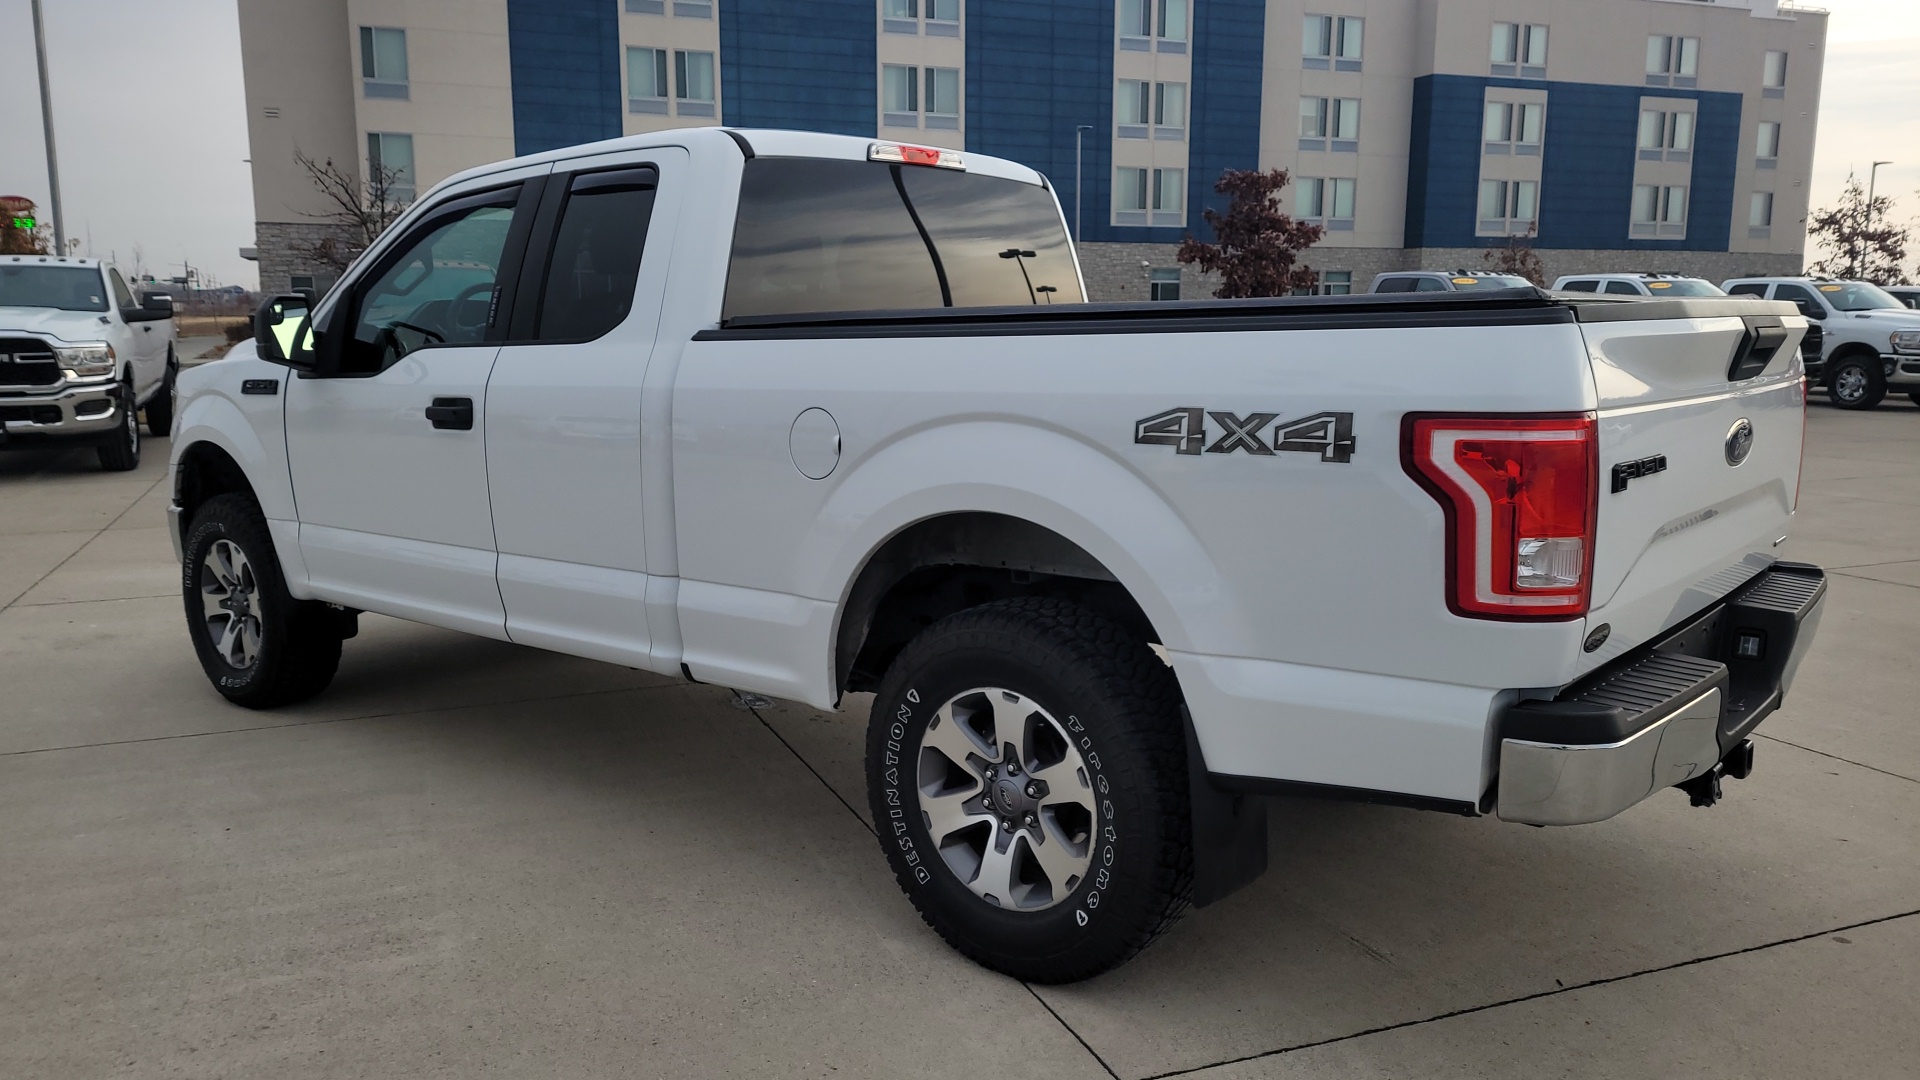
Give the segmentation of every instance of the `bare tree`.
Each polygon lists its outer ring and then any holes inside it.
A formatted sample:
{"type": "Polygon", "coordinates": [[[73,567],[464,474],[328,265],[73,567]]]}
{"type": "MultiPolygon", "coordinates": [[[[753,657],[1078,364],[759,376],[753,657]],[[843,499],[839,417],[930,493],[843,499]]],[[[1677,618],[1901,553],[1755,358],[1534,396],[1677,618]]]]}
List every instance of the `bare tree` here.
{"type": "Polygon", "coordinates": [[[308,215],[338,226],[338,235],[325,237],[308,249],[309,256],[339,273],[374,242],[384,230],[402,215],[411,201],[412,188],[408,178],[399,170],[369,163],[368,176],[363,180],[357,173],[337,167],[330,157],[320,162],[297,151],[294,158],[310,178],[316,189],[335,205],[331,211],[308,215]]]}
{"type": "Polygon", "coordinates": [[[35,204],[24,197],[8,196],[0,201],[0,254],[52,254],[52,238],[50,225],[37,222],[34,216],[35,204]],[[26,222],[34,222],[28,227],[26,222]]]}
{"type": "Polygon", "coordinates": [[[1205,243],[1188,236],[1179,248],[1178,262],[1196,264],[1204,271],[1220,273],[1223,282],[1214,294],[1221,298],[1281,296],[1300,288],[1314,288],[1319,275],[1298,263],[1300,254],[1323,236],[1323,227],[1298,221],[1280,209],[1279,194],[1291,180],[1284,168],[1263,172],[1252,170],[1225,170],[1213,190],[1231,198],[1226,213],[1205,209],[1204,219],[1214,230],[1218,243],[1205,243]]]}
{"type": "Polygon", "coordinates": [[[1829,256],[1810,267],[1812,273],[1890,285],[1902,281],[1911,229],[1890,223],[1894,200],[1888,196],[1871,197],[1856,177],[1850,174],[1837,207],[1815,211],[1809,219],[1808,236],[1824,243],[1829,256]]]}
{"type": "Polygon", "coordinates": [[[1530,225],[1526,233],[1518,236],[1510,236],[1503,247],[1487,249],[1483,254],[1483,260],[1493,272],[1522,277],[1536,286],[1545,288],[1546,278],[1544,262],[1533,248],[1533,240],[1536,234],[1536,226],[1530,225]]]}

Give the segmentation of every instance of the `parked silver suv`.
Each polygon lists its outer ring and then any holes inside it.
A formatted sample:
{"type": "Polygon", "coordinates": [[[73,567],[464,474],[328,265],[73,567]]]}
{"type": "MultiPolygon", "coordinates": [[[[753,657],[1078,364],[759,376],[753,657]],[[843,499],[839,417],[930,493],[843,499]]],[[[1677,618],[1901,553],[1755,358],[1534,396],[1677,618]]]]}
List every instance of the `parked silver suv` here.
{"type": "Polygon", "coordinates": [[[1721,286],[1732,295],[1744,295],[1794,303],[1807,318],[1818,323],[1823,331],[1821,363],[1808,363],[1809,378],[1826,387],[1833,404],[1846,409],[1875,408],[1890,389],[1905,392],[1920,405],[1920,315],[1880,287],[1867,282],[1801,277],[1731,279],[1721,286]]]}
{"type": "Polygon", "coordinates": [[[1376,276],[1370,288],[1371,293],[1393,293],[1447,291],[1482,291],[1511,288],[1532,288],[1532,283],[1520,276],[1479,271],[1456,270],[1452,271],[1409,271],[1384,273],[1376,276]]]}
{"type": "Polygon", "coordinates": [[[1553,290],[1647,297],[1705,297],[1726,295],[1720,288],[1705,280],[1673,273],[1605,273],[1562,276],[1554,283],[1553,290]]]}

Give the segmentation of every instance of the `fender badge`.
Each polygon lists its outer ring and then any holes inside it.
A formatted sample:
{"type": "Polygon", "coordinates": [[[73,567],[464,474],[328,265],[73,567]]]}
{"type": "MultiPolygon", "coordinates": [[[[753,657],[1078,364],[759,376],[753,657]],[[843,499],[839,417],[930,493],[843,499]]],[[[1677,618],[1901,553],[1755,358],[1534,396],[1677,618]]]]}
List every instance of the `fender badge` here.
{"type": "Polygon", "coordinates": [[[1754,437],[1754,428],[1750,421],[1744,417],[1735,422],[1727,434],[1725,444],[1725,460],[1730,467],[1738,467],[1747,459],[1750,453],[1754,437]]]}

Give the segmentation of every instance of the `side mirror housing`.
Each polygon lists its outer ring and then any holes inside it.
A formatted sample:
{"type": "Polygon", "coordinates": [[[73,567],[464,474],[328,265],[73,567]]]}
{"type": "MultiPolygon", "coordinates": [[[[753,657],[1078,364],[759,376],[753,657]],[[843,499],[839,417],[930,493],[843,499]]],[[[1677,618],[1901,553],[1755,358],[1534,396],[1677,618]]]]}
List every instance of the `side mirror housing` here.
{"type": "Polygon", "coordinates": [[[162,317],[171,318],[174,313],[174,304],[170,295],[162,294],[148,294],[143,297],[141,306],[143,310],[162,317]]]}
{"type": "Polygon", "coordinates": [[[254,335],[260,358],[301,371],[311,371],[315,368],[314,338],[312,326],[314,295],[310,289],[294,293],[278,295],[267,299],[256,312],[254,320],[254,335]]]}

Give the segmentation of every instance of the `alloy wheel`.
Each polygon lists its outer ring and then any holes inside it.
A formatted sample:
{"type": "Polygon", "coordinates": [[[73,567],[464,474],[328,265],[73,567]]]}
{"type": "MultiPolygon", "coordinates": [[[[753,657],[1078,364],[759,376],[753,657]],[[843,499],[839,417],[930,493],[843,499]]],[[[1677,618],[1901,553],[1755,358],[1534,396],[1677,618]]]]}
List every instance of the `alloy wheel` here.
{"type": "Polygon", "coordinates": [[[915,769],[921,817],[946,865],[971,892],[997,907],[1029,911],[1045,910],[1067,899],[1089,873],[1099,824],[1098,804],[1081,754],[1060,722],[1031,699],[1007,688],[987,687],[960,692],[939,708],[922,737],[915,769]]]}
{"type": "Polygon", "coordinates": [[[244,552],[230,540],[219,539],[209,546],[201,566],[201,592],[208,636],[216,653],[231,667],[243,670],[251,667],[259,658],[262,628],[258,581],[244,552]]]}

